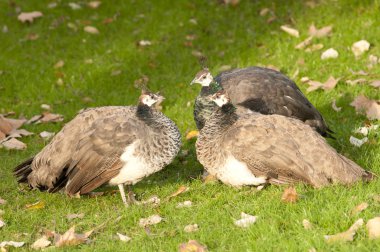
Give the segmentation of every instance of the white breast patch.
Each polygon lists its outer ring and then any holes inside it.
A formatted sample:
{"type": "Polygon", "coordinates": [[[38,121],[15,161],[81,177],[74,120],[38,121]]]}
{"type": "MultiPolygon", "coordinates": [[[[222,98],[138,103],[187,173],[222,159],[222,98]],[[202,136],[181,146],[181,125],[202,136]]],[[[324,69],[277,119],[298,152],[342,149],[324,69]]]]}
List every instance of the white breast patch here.
{"type": "Polygon", "coordinates": [[[124,165],[117,176],[113,178],[108,183],[112,185],[127,184],[134,184],[138,182],[150,174],[148,165],[140,158],[135,155],[135,147],[138,142],[134,142],[134,143],[126,147],[124,152],[120,158],[124,165]]]}
{"type": "Polygon", "coordinates": [[[266,183],[266,177],[256,177],[249,169],[245,163],[239,161],[235,158],[233,156],[229,156],[223,167],[220,167],[216,175],[222,182],[234,186],[254,185],[255,186],[266,183]]]}

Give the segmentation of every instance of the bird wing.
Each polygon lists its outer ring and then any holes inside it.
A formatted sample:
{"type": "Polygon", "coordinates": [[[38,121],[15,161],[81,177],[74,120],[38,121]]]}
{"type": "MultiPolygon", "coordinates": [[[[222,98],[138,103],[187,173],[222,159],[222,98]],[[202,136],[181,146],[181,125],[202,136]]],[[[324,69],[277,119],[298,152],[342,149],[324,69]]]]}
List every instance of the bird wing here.
{"type": "Polygon", "coordinates": [[[66,188],[66,192],[70,195],[78,193],[84,194],[89,192],[107,182],[118,174],[123,165],[120,158],[125,148],[137,140],[139,135],[143,133],[144,129],[144,124],[136,118],[126,117],[127,116],[116,115],[97,120],[92,126],[90,131],[83,136],[79,141],[77,148],[73,156],[67,173],[68,181],[66,188]]]}
{"type": "MultiPolygon", "coordinates": [[[[250,170],[257,176],[267,176],[270,183],[293,183],[297,181],[303,181],[309,183],[313,183],[308,176],[312,172],[312,166],[303,160],[301,153],[299,151],[300,146],[297,142],[293,140],[292,136],[287,128],[279,128],[271,117],[274,116],[255,116],[253,117],[248,117],[237,122],[224,136],[223,142],[226,149],[237,159],[246,163],[250,170]]],[[[288,127],[295,127],[289,123],[288,127]]],[[[290,130],[299,130],[294,128],[290,130]]]]}

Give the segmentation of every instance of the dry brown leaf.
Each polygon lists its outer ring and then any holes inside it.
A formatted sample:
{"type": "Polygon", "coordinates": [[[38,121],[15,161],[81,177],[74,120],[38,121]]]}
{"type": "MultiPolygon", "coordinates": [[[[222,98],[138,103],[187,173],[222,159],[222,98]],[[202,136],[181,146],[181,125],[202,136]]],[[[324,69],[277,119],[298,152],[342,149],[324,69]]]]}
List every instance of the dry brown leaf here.
{"type": "Polygon", "coordinates": [[[256,222],[257,218],[257,216],[253,216],[245,213],[243,212],[241,212],[241,219],[233,221],[235,222],[233,223],[237,226],[245,228],[250,226],[256,222]]]}
{"type": "Polygon", "coordinates": [[[199,133],[199,131],[195,130],[191,130],[191,131],[187,133],[186,138],[186,140],[189,140],[193,138],[198,137],[199,133]]]}
{"type": "Polygon", "coordinates": [[[84,217],[84,213],[79,213],[81,214],[69,214],[65,217],[69,220],[76,219],[77,218],[82,219],[84,217]]]}
{"type": "Polygon", "coordinates": [[[39,134],[41,138],[46,139],[44,140],[48,140],[54,136],[55,134],[54,132],[50,132],[44,131],[39,134]]]}
{"type": "Polygon", "coordinates": [[[6,138],[5,132],[4,134],[0,129],[0,143],[2,139],[3,140],[5,138],[6,138]]]}
{"type": "Polygon", "coordinates": [[[1,229],[4,225],[5,227],[5,222],[4,221],[0,219],[0,227],[1,229]]]}
{"type": "Polygon", "coordinates": [[[7,201],[4,199],[0,198],[0,205],[2,205],[6,204],[7,201]]]}
{"type": "Polygon", "coordinates": [[[118,236],[121,241],[126,242],[130,241],[132,239],[126,235],[120,234],[122,233],[117,233],[118,236]]]}
{"type": "Polygon", "coordinates": [[[223,0],[224,4],[228,5],[235,6],[239,4],[240,0],[223,0]]]}
{"type": "Polygon", "coordinates": [[[326,235],[324,236],[326,241],[329,243],[331,242],[335,242],[340,241],[340,242],[353,241],[355,235],[357,230],[362,226],[364,222],[363,219],[358,219],[347,231],[333,235],[326,235]]]}
{"type": "Polygon", "coordinates": [[[23,136],[29,136],[35,134],[24,129],[15,129],[11,131],[9,135],[10,138],[19,138],[23,136]]]}
{"type": "Polygon", "coordinates": [[[37,122],[45,123],[52,122],[59,122],[63,121],[64,118],[63,115],[59,114],[54,114],[49,112],[45,112],[42,114],[42,118],[40,118],[37,122]]]}
{"type": "Polygon", "coordinates": [[[64,65],[65,64],[63,60],[59,60],[54,66],[55,69],[62,68],[64,65]]]}
{"type": "Polygon", "coordinates": [[[45,248],[49,246],[50,244],[51,246],[51,241],[48,240],[47,236],[43,235],[45,236],[43,236],[35,241],[31,246],[31,248],[36,250],[45,248]]]}
{"type": "Polygon", "coordinates": [[[380,105],[377,101],[369,99],[365,96],[363,95],[359,95],[359,96],[355,98],[353,102],[350,103],[351,106],[355,107],[355,109],[358,113],[362,113],[364,112],[366,114],[367,118],[371,120],[380,119],[380,105]]]}
{"type": "Polygon", "coordinates": [[[8,121],[8,119],[0,115],[0,131],[3,132],[4,135],[8,135],[13,129],[13,125],[8,121]]]}
{"type": "Polygon", "coordinates": [[[368,74],[368,73],[362,70],[360,70],[356,72],[350,69],[350,72],[354,75],[358,75],[367,76],[368,74]]]}
{"type": "Polygon", "coordinates": [[[295,49],[303,49],[309,45],[311,44],[313,37],[311,36],[307,38],[303,41],[297,45],[296,44],[295,49]]]}
{"type": "Polygon", "coordinates": [[[337,84],[339,82],[340,78],[335,79],[333,76],[330,76],[326,82],[324,83],[319,82],[317,81],[313,81],[311,80],[306,83],[308,83],[310,87],[308,89],[307,87],[307,92],[311,92],[321,88],[325,90],[330,90],[334,88],[337,84]]]}
{"type": "Polygon", "coordinates": [[[159,205],[161,201],[159,197],[157,196],[153,196],[148,199],[140,202],[142,205],[148,205],[157,206],[159,205]]]}
{"type": "Polygon", "coordinates": [[[268,8],[263,8],[264,9],[261,9],[259,14],[261,15],[259,16],[266,16],[270,11],[270,9],[268,8]]]}
{"type": "Polygon", "coordinates": [[[184,228],[184,232],[188,233],[195,232],[199,230],[198,224],[188,224],[190,225],[186,225],[184,228]]]}
{"type": "Polygon", "coordinates": [[[317,29],[313,23],[309,28],[309,32],[308,30],[310,36],[319,38],[327,36],[332,32],[332,25],[323,27],[321,29],[317,29]]]}
{"type": "Polygon", "coordinates": [[[141,218],[139,221],[139,226],[144,227],[151,225],[154,225],[160,223],[162,221],[162,217],[156,214],[156,215],[149,216],[148,218],[141,218]]]}
{"type": "Polygon", "coordinates": [[[67,5],[71,6],[69,7],[74,10],[78,10],[82,8],[80,4],[72,2],[71,2],[67,5]]]}
{"type": "Polygon", "coordinates": [[[87,241],[89,236],[92,234],[93,230],[88,231],[83,234],[79,234],[75,233],[75,226],[72,227],[62,235],[55,233],[54,234],[54,244],[56,247],[73,246],[83,243],[87,241]]]}
{"type": "Polygon", "coordinates": [[[39,35],[35,33],[28,33],[25,38],[27,40],[33,41],[38,39],[39,37],[39,35]]]}
{"type": "Polygon", "coordinates": [[[334,98],[332,102],[332,107],[334,111],[339,112],[341,111],[342,107],[338,107],[336,104],[336,100],[334,98]]]}
{"type": "Polygon", "coordinates": [[[295,203],[298,199],[298,195],[295,188],[293,187],[289,187],[285,189],[281,198],[282,201],[288,203],[295,203]]]}
{"type": "Polygon", "coordinates": [[[39,11],[35,11],[31,12],[26,12],[28,13],[24,12],[19,14],[18,16],[18,20],[22,22],[23,23],[28,22],[32,23],[34,20],[35,19],[43,16],[43,14],[39,11]]]}
{"type": "Polygon", "coordinates": [[[351,214],[354,215],[355,215],[363,211],[367,208],[368,208],[369,204],[366,202],[362,202],[362,203],[358,205],[351,210],[351,214]]]}
{"type": "Polygon", "coordinates": [[[38,201],[38,202],[30,204],[26,204],[25,207],[25,208],[29,210],[36,209],[41,209],[45,207],[45,202],[43,201],[38,201]]]}
{"type": "Polygon", "coordinates": [[[100,33],[98,29],[96,27],[90,26],[85,26],[84,29],[85,32],[92,34],[98,34],[100,33]]]}
{"type": "Polygon", "coordinates": [[[368,51],[370,47],[370,43],[368,41],[364,40],[359,40],[361,41],[356,42],[352,45],[351,49],[355,56],[357,57],[361,55],[367,51],[368,51]]]}
{"type": "Polygon", "coordinates": [[[201,51],[193,50],[192,53],[192,55],[198,58],[201,58],[205,57],[203,53],[201,51]]]}
{"type": "Polygon", "coordinates": [[[167,199],[170,199],[179,195],[183,193],[188,191],[189,189],[188,187],[184,186],[180,186],[177,191],[173,193],[169,196],[168,195],[167,199]]]}
{"type": "MultiPolygon", "coordinates": [[[[25,243],[26,242],[22,242],[8,241],[4,241],[0,243],[0,248],[4,248],[8,246],[14,247],[19,248],[17,247],[22,247],[25,243]]],[[[5,251],[7,251],[6,249],[5,251]]]]}
{"type": "Polygon", "coordinates": [[[380,238],[380,217],[375,217],[375,218],[368,220],[367,225],[366,223],[367,232],[368,230],[368,235],[370,239],[376,239],[380,238]]]}
{"type": "Polygon", "coordinates": [[[101,1],[92,1],[87,4],[90,8],[95,9],[96,9],[101,5],[101,1]]]}
{"type": "Polygon", "coordinates": [[[322,44],[314,44],[305,49],[305,52],[312,52],[317,51],[323,49],[324,45],[322,44]]]}
{"type": "Polygon", "coordinates": [[[304,228],[304,229],[309,230],[313,228],[313,224],[308,220],[307,219],[303,219],[302,223],[304,228]]]}
{"type": "Polygon", "coordinates": [[[7,140],[2,142],[0,145],[1,146],[2,146],[9,150],[22,150],[27,148],[27,145],[24,143],[14,138],[11,138],[7,140]]]}
{"type": "Polygon", "coordinates": [[[375,80],[373,81],[372,81],[370,85],[376,88],[379,88],[380,86],[380,80],[375,80]]]}
{"type": "Polygon", "coordinates": [[[152,44],[152,42],[148,40],[140,40],[139,42],[138,40],[138,44],[137,42],[138,46],[144,47],[153,45],[152,44]]]}
{"type": "Polygon", "coordinates": [[[295,29],[285,25],[282,25],[280,28],[285,32],[292,36],[297,37],[298,39],[299,35],[299,31],[295,29]]]}
{"type": "Polygon", "coordinates": [[[360,79],[352,80],[346,80],[346,83],[352,86],[357,84],[361,84],[366,82],[366,79],[362,78],[358,78],[360,79]]]}
{"type": "Polygon", "coordinates": [[[207,247],[201,244],[195,240],[189,240],[189,242],[180,244],[179,248],[179,252],[204,252],[208,251],[207,247]]]}

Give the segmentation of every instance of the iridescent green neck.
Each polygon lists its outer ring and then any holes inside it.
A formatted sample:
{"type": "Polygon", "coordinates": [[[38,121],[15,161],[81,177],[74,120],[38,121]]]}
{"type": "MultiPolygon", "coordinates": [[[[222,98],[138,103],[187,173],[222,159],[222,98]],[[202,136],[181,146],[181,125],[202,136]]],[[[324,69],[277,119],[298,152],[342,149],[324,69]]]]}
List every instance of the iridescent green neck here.
{"type": "Polygon", "coordinates": [[[222,90],[222,88],[220,84],[218,82],[214,81],[212,82],[211,82],[209,87],[211,92],[213,93],[217,93],[215,92],[222,90]]]}

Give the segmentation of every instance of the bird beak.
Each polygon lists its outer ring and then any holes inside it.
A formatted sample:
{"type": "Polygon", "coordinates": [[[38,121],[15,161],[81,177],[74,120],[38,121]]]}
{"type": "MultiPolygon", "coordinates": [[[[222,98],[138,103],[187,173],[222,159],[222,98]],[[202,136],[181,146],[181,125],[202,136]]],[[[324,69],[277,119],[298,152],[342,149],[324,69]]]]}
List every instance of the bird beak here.
{"type": "Polygon", "coordinates": [[[191,82],[190,85],[194,85],[192,84],[197,83],[195,82],[197,81],[195,77],[191,82]]]}

